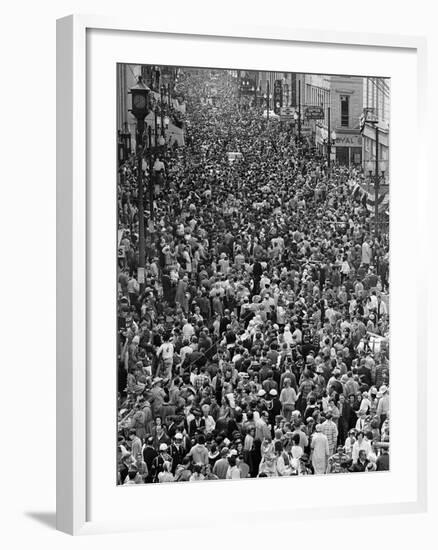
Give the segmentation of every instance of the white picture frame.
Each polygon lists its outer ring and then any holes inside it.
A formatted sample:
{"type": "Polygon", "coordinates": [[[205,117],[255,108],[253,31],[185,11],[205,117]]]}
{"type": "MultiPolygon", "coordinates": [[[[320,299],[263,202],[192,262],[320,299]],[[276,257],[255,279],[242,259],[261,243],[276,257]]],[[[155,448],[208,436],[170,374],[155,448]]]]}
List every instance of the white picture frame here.
{"type": "MultiPolygon", "coordinates": [[[[391,51],[415,57],[415,104],[409,106],[419,144],[425,144],[425,40],[417,37],[326,32],[267,27],[257,28],[232,25],[228,28],[200,27],[194,22],[191,28],[156,27],[140,20],[75,15],[58,20],[57,29],[57,529],[72,534],[165,528],[170,516],[175,526],[179,525],[175,506],[169,504],[166,520],[125,517],[91,513],[100,487],[94,485],[92,449],[96,432],[91,426],[96,397],[92,369],[98,369],[91,343],[98,340],[92,318],[97,308],[90,307],[96,287],[90,270],[94,260],[90,256],[96,248],[92,243],[98,215],[92,182],[94,176],[89,164],[93,141],[90,137],[90,99],[93,95],[90,71],[94,66],[89,56],[99,49],[98,40],[90,40],[91,31],[115,37],[128,36],[133,45],[132,63],[142,58],[134,48],[140,38],[148,36],[182,45],[191,40],[233,42],[248,48],[257,42],[259,48],[285,48],[288,44],[304,47],[337,47],[337,52],[359,47],[373,54],[391,51]]],[[[365,503],[307,506],[288,506],[283,504],[266,509],[266,520],[288,517],[302,518],[425,511],[427,501],[426,451],[424,438],[426,411],[426,346],[423,339],[419,346],[420,326],[415,324],[419,332],[408,345],[410,357],[415,358],[415,382],[412,390],[416,403],[414,426],[417,451],[413,464],[414,472],[409,472],[411,495],[400,501],[384,496],[375,502],[369,499],[365,503]]],[[[417,146],[410,174],[416,179],[412,194],[415,200],[414,215],[418,224],[413,237],[418,238],[417,265],[427,256],[423,244],[427,223],[420,213],[426,212],[427,196],[424,155],[425,147],[417,146]]],[[[414,270],[418,282],[412,310],[416,315],[426,307],[426,281],[417,266],[414,270]]],[[[217,485],[205,484],[208,489],[191,488],[192,495],[184,493],[184,499],[199,499],[217,491],[219,503],[224,497],[224,482],[217,485]]],[[[413,200],[410,196],[407,202],[395,190],[391,213],[397,221],[398,212],[413,200]]],[[[115,132],[101,144],[108,159],[116,157],[115,132]]],[[[181,486],[158,487],[169,500],[182,494],[181,486]]],[[[392,385],[392,407],[401,405],[396,392],[404,392],[401,383],[392,385]]],[[[324,480],[324,491],[335,491],[339,478],[335,475],[330,481],[324,480]]],[[[317,491],[321,479],[306,480],[311,491],[317,491]]],[[[115,400],[115,387],[110,383],[102,390],[115,400]]],[[[239,490],[250,495],[252,481],[243,482],[239,490]]],[[[401,158],[391,158],[392,173],[396,173],[401,158]]],[[[281,485],[266,485],[266,489],[257,486],[257,492],[265,492],[281,485]]],[[[135,491],[154,490],[154,497],[158,498],[157,488],[144,487],[135,491]]],[[[391,283],[397,282],[398,274],[392,271],[391,283]]],[[[179,59],[175,51],[175,65],[183,65],[179,59]]],[[[394,250],[397,255],[397,238],[391,233],[394,238],[394,250]]],[[[393,129],[401,128],[396,116],[393,129]]],[[[132,61],[120,54],[120,62],[132,61]]],[[[113,420],[108,420],[110,426],[106,432],[111,433],[113,420]]],[[[391,420],[397,425],[397,417],[391,413],[391,420]]],[[[115,89],[108,92],[109,97],[115,97],[115,89]]],[[[93,133],[97,125],[91,125],[93,133]]]]}

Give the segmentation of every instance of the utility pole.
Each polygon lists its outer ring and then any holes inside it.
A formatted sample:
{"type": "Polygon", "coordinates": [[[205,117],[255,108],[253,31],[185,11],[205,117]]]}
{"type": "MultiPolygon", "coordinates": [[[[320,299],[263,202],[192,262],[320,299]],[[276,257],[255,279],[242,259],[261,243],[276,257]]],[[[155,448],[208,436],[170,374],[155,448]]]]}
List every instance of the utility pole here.
{"type": "Polygon", "coordinates": [[[299,145],[301,148],[301,78],[298,82],[298,131],[298,137],[299,145]]]}
{"type": "Polygon", "coordinates": [[[331,109],[329,105],[328,110],[328,127],[327,148],[327,153],[328,159],[327,157],[328,168],[330,171],[331,161],[331,109]]]}
{"type": "Polygon", "coordinates": [[[375,138],[376,143],[375,166],[375,234],[377,238],[379,234],[379,204],[378,202],[380,193],[379,192],[379,133],[378,124],[376,121],[375,128],[376,133],[375,138]]]}
{"type": "Polygon", "coordinates": [[[162,85],[160,89],[160,107],[161,127],[161,136],[163,137],[165,136],[164,123],[164,85],[162,85]]]}
{"type": "Polygon", "coordinates": [[[149,126],[148,129],[149,153],[149,194],[150,214],[150,218],[153,222],[154,218],[154,207],[153,203],[154,199],[154,184],[153,177],[152,154],[152,135],[151,126],[149,126]]]}

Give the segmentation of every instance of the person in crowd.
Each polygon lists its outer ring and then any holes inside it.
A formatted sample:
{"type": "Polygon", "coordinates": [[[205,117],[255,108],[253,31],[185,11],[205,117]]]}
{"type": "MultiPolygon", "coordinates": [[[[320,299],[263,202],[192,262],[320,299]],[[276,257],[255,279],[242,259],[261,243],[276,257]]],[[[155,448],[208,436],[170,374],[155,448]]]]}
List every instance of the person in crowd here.
{"type": "Polygon", "coordinates": [[[317,424],[315,428],[315,432],[312,437],[311,443],[312,455],[312,464],[314,471],[315,475],[321,474],[325,474],[327,469],[327,461],[330,455],[329,450],[329,443],[326,435],[322,431],[322,424],[317,424]]]}

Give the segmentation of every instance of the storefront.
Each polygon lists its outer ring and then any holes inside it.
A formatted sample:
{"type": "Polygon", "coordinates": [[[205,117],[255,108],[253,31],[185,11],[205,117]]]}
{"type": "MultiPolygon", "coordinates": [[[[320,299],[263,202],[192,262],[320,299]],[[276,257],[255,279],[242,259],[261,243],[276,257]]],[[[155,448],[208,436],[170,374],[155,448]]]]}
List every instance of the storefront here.
{"type": "Polygon", "coordinates": [[[360,134],[344,133],[336,129],[336,135],[335,150],[336,160],[339,164],[347,166],[356,166],[361,165],[362,161],[362,138],[360,134]]]}
{"type": "MultiPolygon", "coordinates": [[[[375,162],[376,154],[376,129],[375,125],[365,124],[363,134],[363,164],[364,172],[367,173],[370,168],[374,170],[373,163],[375,162]]],[[[383,173],[385,178],[388,177],[389,163],[389,129],[388,125],[378,125],[379,139],[379,171],[383,173]]]]}

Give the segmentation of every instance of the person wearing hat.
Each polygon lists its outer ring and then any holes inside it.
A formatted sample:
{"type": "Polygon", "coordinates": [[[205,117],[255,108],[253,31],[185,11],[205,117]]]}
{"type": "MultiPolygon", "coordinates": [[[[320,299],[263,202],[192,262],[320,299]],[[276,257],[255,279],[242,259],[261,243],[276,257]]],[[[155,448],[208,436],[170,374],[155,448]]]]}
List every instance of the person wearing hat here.
{"type": "Polygon", "coordinates": [[[276,389],[272,388],[269,392],[268,420],[270,426],[274,426],[277,417],[281,419],[281,410],[282,406],[278,396],[278,393],[276,389]]]}
{"type": "Polygon", "coordinates": [[[169,453],[169,449],[167,443],[161,443],[159,446],[159,451],[158,455],[154,459],[152,465],[151,471],[153,482],[158,482],[159,480],[158,476],[160,472],[164,472],[164,463],[166,462],[170,464],[166,472],[171,472],[172,459],[169,453]]]}
{"type": "Polygon", "coordinates": [[[169,453],[172,459],[172,467],[171,471],[174,476],[177,468],[181,464],[186,453],[186,451],[183,445],[183,434],[180,432],[176,432],[173,438],[173,440],[169,448],[169,453]]]}

